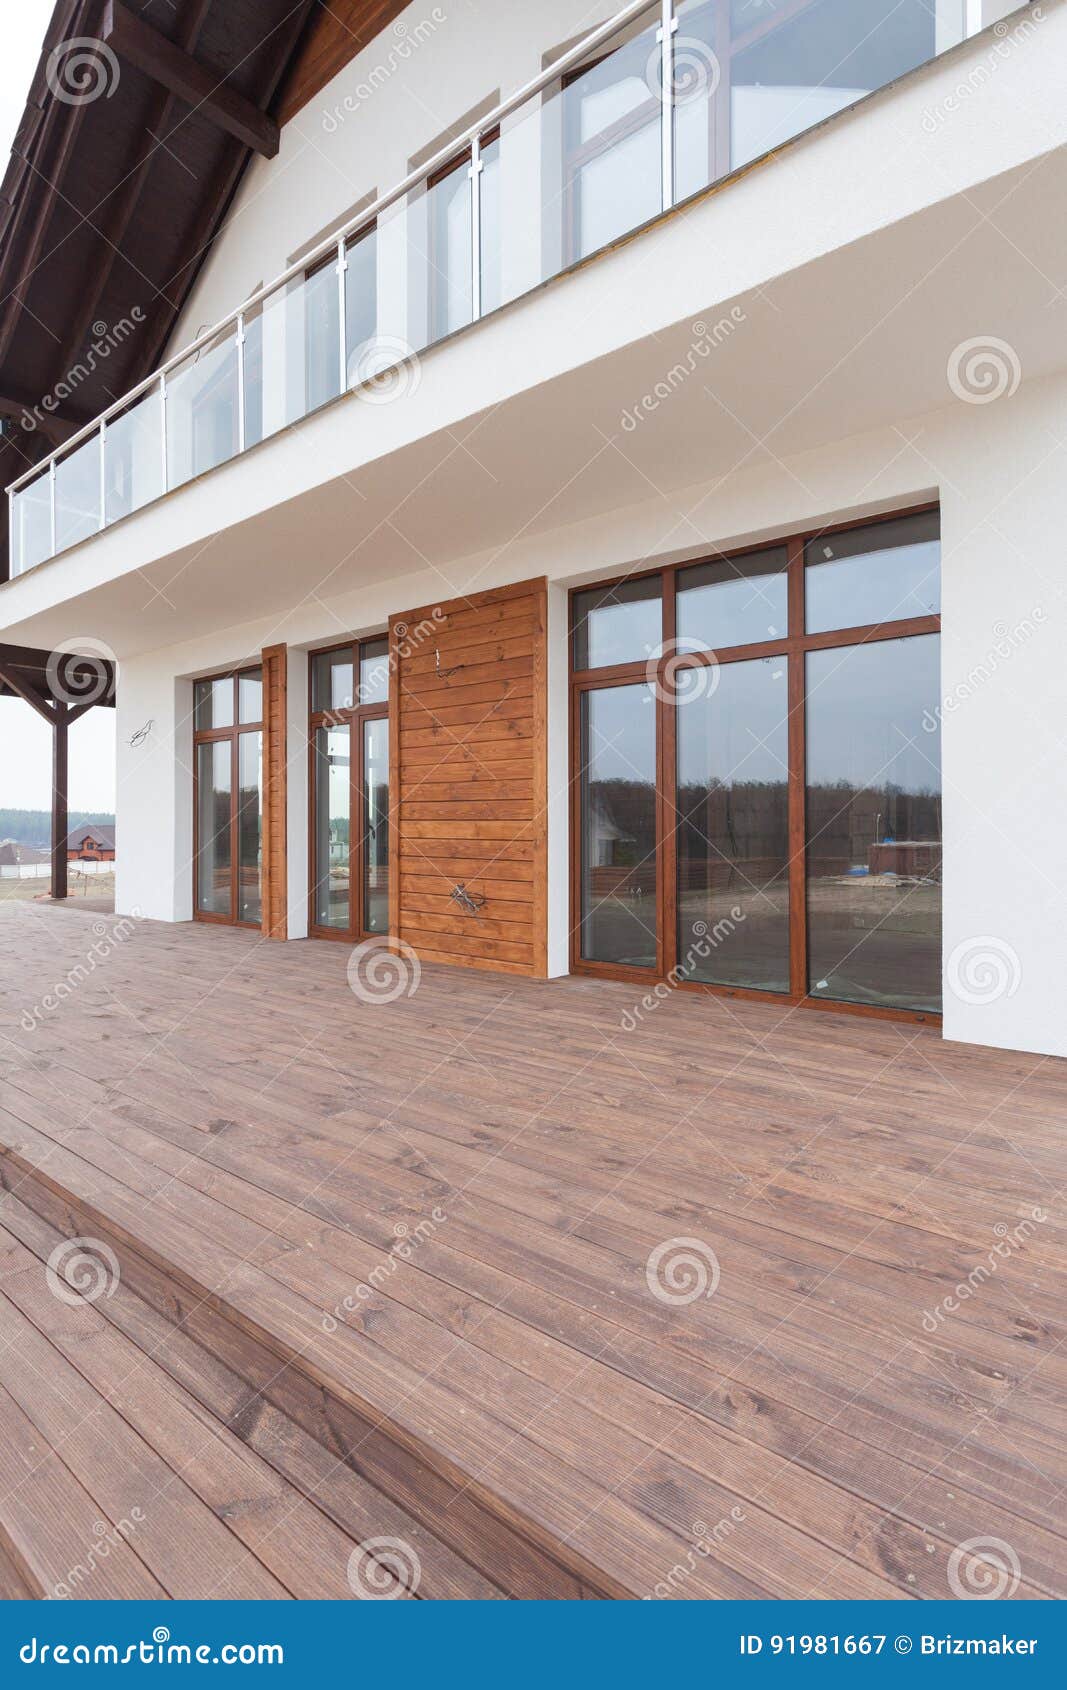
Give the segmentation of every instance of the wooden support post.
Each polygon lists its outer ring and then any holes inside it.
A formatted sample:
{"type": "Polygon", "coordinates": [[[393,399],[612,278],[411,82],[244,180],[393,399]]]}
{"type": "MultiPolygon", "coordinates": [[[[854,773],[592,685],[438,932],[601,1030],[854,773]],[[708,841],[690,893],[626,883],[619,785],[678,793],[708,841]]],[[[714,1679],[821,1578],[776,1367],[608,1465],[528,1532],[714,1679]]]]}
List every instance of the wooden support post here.
{"type": "Polygon", "coordinates": [[[65,899],[68,894],[68,866],[67,855],[68,817],[68,742],[69,710],[67,705],[56,703],[52,725],[53,741],[52,814],[51,849],[51,896],[55,899],[65,899]]]}
{"type": "Polygon", "coordinates": [[[268,939],[283,940],[287,938],[288,883],[287,878],[287,646],[279,643],[262,651],[263,726],[262,901],[262,931],[268,939]]]}

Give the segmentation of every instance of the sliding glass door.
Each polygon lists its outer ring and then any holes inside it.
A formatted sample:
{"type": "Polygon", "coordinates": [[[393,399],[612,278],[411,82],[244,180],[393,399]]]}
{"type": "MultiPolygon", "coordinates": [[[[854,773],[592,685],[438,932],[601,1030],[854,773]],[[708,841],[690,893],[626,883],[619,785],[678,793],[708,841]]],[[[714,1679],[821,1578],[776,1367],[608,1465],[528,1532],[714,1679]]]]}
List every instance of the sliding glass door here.
{"type": "Polygon", "coordinates": [[[573,966],[580,971],[692,985],[926,1017],[941,1011],[940,556],[938,513],[925,512],[799,537],[753,552],[710,560],[574,593],[572,600],[572,725],[574,814],[573,966]]]}
{"type": "Polygon", "coordinates": [[[389,801],[388,642],[383,639],[341,646],[311,658],[311,929],[313,936],[359,939],[389,932],[389,801]]]}
{"type": "Polygon", "coordinates": [[[261,924],[262,832],[262,671],[257,668],[194,682],[194,913],[197,919],[257,927],[261,924]]]}

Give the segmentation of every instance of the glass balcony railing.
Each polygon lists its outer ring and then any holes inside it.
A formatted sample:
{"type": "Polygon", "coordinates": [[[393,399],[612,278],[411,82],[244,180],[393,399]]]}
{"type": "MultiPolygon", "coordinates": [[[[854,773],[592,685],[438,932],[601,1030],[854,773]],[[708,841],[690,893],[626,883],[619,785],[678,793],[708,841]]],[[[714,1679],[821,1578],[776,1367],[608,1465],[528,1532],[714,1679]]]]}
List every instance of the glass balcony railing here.
{"type": "Polygon", "coordinates": [[[304,418],[349,390],[396,391],[394,373],[430,347],[616,242],[674,207],[1000,19],[1007,8],[995,0],[660,0],[626,6],[461,139],[389,192],[301,264],[293,267],[8,488],[12,575],[20,574],[304,418]]]}

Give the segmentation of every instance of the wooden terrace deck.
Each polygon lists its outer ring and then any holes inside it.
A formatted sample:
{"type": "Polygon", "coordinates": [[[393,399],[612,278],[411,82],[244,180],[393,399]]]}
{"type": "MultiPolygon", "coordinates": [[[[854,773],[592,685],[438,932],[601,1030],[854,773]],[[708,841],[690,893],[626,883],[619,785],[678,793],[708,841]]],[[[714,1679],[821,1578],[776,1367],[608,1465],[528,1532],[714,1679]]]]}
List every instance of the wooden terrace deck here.
{"type": "Polygon", "coordinates": [[[633,1022],[634,987],[585,979],[541,983],[426,964],[414,995],[365,1003],[348,987],[346,946],[266,943],[247,930],[116,922],[76,910],[16,902],[0,910],[0,1436],[7,1454],[0,1494],[0,1591],[43,1595],[84,1566],[94,1535],[121,1534],[113,1554],[75,1577],[74,1595],[348,1595],[369,1567],[380,1593],[427,1596],[949,1597],[1003,1562],[1006,1594],[1066,1595],[1067,1336],[1067,1064],[951,1045],[931,1030],[680,993],[633,1022]],[[109,1281],[92,1302],[56,1295],[45,1266],[73,1236],[92,1239],[109,1281]]]}

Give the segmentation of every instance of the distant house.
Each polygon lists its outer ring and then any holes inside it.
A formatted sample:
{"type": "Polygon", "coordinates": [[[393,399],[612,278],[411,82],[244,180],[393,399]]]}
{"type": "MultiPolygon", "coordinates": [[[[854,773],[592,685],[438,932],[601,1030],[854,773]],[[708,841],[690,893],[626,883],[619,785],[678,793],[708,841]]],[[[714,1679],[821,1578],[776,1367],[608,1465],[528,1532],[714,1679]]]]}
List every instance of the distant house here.
{"type": "Polygon", "coordinates": [[[115,861],[115,828],[113,824],[83,824],[67,834],[67,851],[68,861],[115,861]]]}
{"type": "Polygon", "coordinates": [[[0,840],[0,868],[13,868],[23,865],[40,864],[49,862],[49,851],[36,848],[11,839],[0,840]]]}

